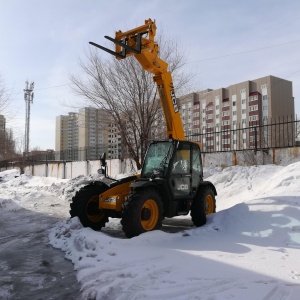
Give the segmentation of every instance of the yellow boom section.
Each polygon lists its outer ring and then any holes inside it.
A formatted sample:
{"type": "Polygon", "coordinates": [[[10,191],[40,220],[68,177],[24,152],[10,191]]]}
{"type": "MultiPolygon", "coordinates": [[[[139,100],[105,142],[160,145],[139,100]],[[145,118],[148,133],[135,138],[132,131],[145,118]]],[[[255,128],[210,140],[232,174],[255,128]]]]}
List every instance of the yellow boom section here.
{"type": "Polygon", "coordinates": [[[132,55],[136,58],[143,68],[154,75],[153,79],[157,85],[159,94],[165,117],[167,129],[167,138],[171,138],[181,140],[185,140],[185,137],[179,110],[176,99],[171,74],[168,70],[168,64],[157,56],[159,51],[158,45],[154,40],[156,32],[156,27],[155,22],[150,19],[145,20],[145,25],[140,26],[131,30],[124,32],[120,31],[116,32],[115,39],[105,36],[108,39],[116,44],[115,52],[92,42],[89,43],[113,55],[118,59],[122,59],[132,55]]]}

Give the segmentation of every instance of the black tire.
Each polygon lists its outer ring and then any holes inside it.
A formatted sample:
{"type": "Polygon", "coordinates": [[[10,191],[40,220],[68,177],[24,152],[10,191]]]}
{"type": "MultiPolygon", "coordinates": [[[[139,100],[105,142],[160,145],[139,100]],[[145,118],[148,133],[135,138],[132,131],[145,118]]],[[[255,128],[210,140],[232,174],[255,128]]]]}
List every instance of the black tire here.
{"type": "Polygon", "coordinates": [[[98,207],[99,199],[99,195],[105,191],[105,189],[98,186],[90,185],[80,189],[73,198],[70,207],[70,213],[71,217],[78,217],[84,227],[89,227],[95,230],[101,230],[102,227],[104,227],[106,222],[108,222],[108,217],[103,213],[99,212],[98,207]]]}
{"type": "Polygon", "coordinates": [[[142,233],[153,230],[161,228],[162,224],[162,220],[163,210],[161,198],[158,192],[153,189],[150,188],[146,189],[132,191],[124,204],[123,210],[123,214],[121,222],[123,231],[128,238],[140,235],[142,233]]]}
{"type": "Polygon", "coordinates": [[[204,196],[205,211],[206,215],[208,215],[216,212],[216,203],[215,194],[212,188],[208,186],[203,188],[204,189],[204,193],[203,198],[204,196]]]}
{"type": "Polygon", "coordinates": [[[212,193],[214,198],[214,194],[212,190],[208,187],[200,186],[193,201],[191,208],[191,217],[193,222],[196,227],[198,227],[202,226],[206,224],[206,199],[208,195],[211,197],[212,193]]]}

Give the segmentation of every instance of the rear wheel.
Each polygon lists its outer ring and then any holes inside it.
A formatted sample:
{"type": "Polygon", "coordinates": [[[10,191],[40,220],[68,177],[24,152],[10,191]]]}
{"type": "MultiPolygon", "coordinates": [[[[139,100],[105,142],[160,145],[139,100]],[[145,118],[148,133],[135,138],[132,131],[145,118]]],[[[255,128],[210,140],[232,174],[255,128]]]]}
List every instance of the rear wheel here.
{"type": "Polygon", "coordinates": [[[203,226],[206,222],[206,218],[207,210],[212,208],[211,206],[207,207],[207,203],[210,204],[214,203],[214,194],[210,187],[199,187],[196,195],[191,207],[191,217],[194,224],[197,227],[203,226]]]}
{"type": "Polygon", "coordinates": [[[215,195],[212,189],[208,187],[207,187],[204,195],[205,207],[205,211],[206,215],[208,215],[216,212],[216,202],[215,195]]]}
{"type": "Polygon", "coordinates": [[[70,206],[71,210],[70,211],[71,217],[77,216],[81,222],[84,227],[89,227],[95,230],[99,230],[104,227],[106,222],[108,222],[108,217],[98,209],[99,205],[99,195],[105,191],[104,187],[94,186],[86,186],[79,190],[73,198],[70,206]]]}
{"type": "Polygon", "coordinates": [[[138,235],[144,232],[154,230],[160,228],[162,225],[162,211],[163,213],[161,198],[159,194],[153,189],[147,189],[145,190],[136,190],[130,193],[129,197],[124,204],[122,220],[121,221],[125,235],[130,238],[138,235]]]}

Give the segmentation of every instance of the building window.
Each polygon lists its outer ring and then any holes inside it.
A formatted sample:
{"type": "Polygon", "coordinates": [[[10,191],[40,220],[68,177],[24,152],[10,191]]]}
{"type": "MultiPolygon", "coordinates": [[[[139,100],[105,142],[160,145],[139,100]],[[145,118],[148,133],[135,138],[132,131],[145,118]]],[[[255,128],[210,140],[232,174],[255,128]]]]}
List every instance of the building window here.
{"type": "Polygon", "coordinates": [[[258,120],[258,116],[256,115],[254,116],[250,116],[249,119],[251,121],[257,121],[258,120]]]}
{"type": "Polygon", "coordinates": [[[242,99],[242,104],[245,104],[246,103],[246,99],[242,99]]]}
{"type": "Polygon", "coordinates": [[[249,111],[254,111],[258,110],[258,105],[251,105],[253,106],[249,106],[249,111]]]}
{"type": "Polygon", "coordinates": [[[263,95],[262,98],[263,100],[267,100],[268,98],[268,96],[267,95],[263,95]]]}
{"type": "Polygon", "coordinates": [[[249,97],[249,102],[253,101],[258,100],[258,95],[254,95],[249,97]]]}
{"type": "Polygon", "coordinates": [[[242,114],[246,114],[246,109],[242,109],[242,114]]]}

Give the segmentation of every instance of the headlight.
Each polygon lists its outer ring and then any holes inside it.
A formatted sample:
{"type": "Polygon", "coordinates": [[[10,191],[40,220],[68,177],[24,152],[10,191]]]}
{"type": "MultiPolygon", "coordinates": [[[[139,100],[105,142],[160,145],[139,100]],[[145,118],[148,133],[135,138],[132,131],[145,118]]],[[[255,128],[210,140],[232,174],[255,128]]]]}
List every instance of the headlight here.
{"type": "Polygon", "coordinates": [[[114,202],[115,203],[116,202],[116,198],[115,197],[112,197],[105,199],[104,202],[109,202],[110,203],[114,202]]]}

